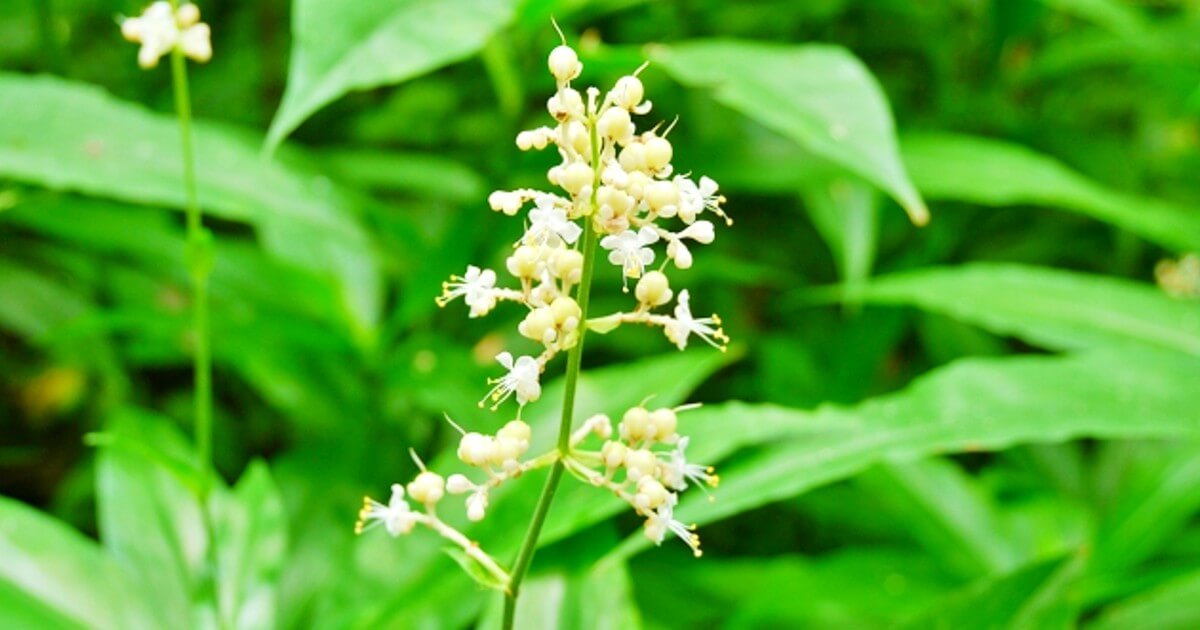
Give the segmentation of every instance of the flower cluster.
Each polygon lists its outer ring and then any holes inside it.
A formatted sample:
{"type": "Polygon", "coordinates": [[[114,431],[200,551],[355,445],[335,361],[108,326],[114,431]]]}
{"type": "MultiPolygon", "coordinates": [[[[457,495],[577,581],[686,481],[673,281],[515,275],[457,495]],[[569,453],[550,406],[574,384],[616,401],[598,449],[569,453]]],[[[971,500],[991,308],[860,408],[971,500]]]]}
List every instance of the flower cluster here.
{"type": "Polygon", "coordinates": [[[140,67],[148,69],[156,66],[160,58],[177,49],[186,56],[198,62],[206,62],[211,58],[210,27],[200,21],[200,12],[195,4],[187,3],[173,10],[171,2],[160,0],[153,3],[138,17],[121,19],[121,32],[128,41],[142,44],[137,58],[140,67]]]}
{"type": "Polygon", "coordinates": [[[1182,299],[1187,298],[1195,299],[1200,298],[1200,255],[1194,254],[1185,254],[1177,260],[1162,260],[1155,266],[1155,274],[1157,282],[1162,289],[1171,296],[1182,299]]]}
{"type": "Polygon", "coordinates": [[[519,132],[515,142],[522,151],[555,147],[562,161],[548,170],[548,181],[562,190],[556,192],[522,189],[494,191],[488,198],[491,209],[513,217],[525,209],[526,228],[504,265],[519,287],[497,287],[497,272],[469,265],[464,276],[451,276],[437,302],[442,306],[462,297],[472,318],[488,315],[500,302],[516,302],[528,309],[517,332],[540,346],[540,351],[515,358],[506,351],[496,358],[509,373],[495,380],[487,397],[495,407],[514,394],[521,406],[540,396],[539,377],[553,357],[575,345],[581,325],[603,334],[624,323],[660,326],[668,340],[682,350],[693,336],[723,350],[728,342],[717,316],[694,317],[687,289],[674,293],[666,272],[669,265],[683,270],[693,265],[692,246],[713,242],[716,232],[710,214],[732,223],[720,207],[724,200],[714,180],[675,173],[669,127],[660,132],[661,124],[639,133],[633,118],[651,112],[638,71],[620,78],[606,94],[593,87],[582,93],[571,86],[583,68],[574,50],[563,44],[551,52],[548,65],[558,87],[546,106],[556,124],[519,132]],[[594,230],[608,262],[618,268],[626,291],[630,280],[635,280],[636,305],[629,310],[581,321],[583,314],[571,291],[582,282],[585,255],[580,244],[585,230],[594,230]],[[676,304],[668,314],[654,311],[668,305],[674,298],[676,304]],[[655,247],[663,246],[663,259],[655,247]]]}
{"type": "Polygon", "coordinates": [[[410,532],[418,523],[430,527],[460,546],[507,585],[503,570],[465,537],[439,520],[434,507],[448,494],[463,496],[468,520],[480,521],[488,514],[490,492],[507,481],[544,466],[560,466],[586,483],[609,490],[643,518],[645,535],[657,545],[670,533],[679,537],[699,556],[699,539],[692,528],[673,518],[680,493],[691,485],[717,485],[712,469],[686,461],[688,438],[678,433],[678,413],[695,405],[650,410],[641,405],[626,411],[615,431],[608,416],[595,415],[573,430],[565,424],[558,446],[538,456],[527,457],[532,429],[519,417],[523,407],[541,398],[541,376],[552,359],[577,347],[586,331],[606,333],[626,323],[661,327],[667,340],[682,350],[694,336],[723,351],[728,341],[717,316],[695,317],[688,289],[673,291],[667,273],[670,267],[685,269],[693,265],[692,246],[713,242],[715,229],[709,214],[731,223],[720,206],[724,201],[714,180],[675,172],[669,126],[660,131],[661,124],[639,132],[633,116],[644,116],[652,110],[637,72],[621,77],[607,94],[590,87],[582,93],[570,86],[583,70],[575,51],[564,44],[551,51],[548,64],[558,86],[546,107],[556,124],[520,132],[515,139],[520,150],[555,148],[561,160],[546,174],[557,192],[522,189],[494,191],[487,200],[492,209],[509,216],[523,215],[525,227],[505,262],[505,271],[514,279],[511,287],[498,286],[498,272],[473,265],[444,283],[438,306],[462,298],[472,318],[485,316],[507,301],[525,309],[516,331],[537,349],[519,356],[505,350],[495,357],[506,373],[489,381],[492,387],[478,404],[496,409],[513,396],[518,404],[517,416],[493,434],[468,431],[448,419],[461,435],[456,455],[463,464],[478,471],[475,480],[460,472],[444,478],[424,468],[406,488],[396,484],[388,505],[366,498],[357,530],[382,523],[393,537],[410,532]],[[594,263],[605,260],[617,269],[626,294],[632,281],[634,303],[629,309],[590,319],[587,310],[594,263]],[[581,448],[592,436],[600,440],[595,450],[581,448]],[[424,506],[424,511],[412,511],[406,497],[424,506]]]}

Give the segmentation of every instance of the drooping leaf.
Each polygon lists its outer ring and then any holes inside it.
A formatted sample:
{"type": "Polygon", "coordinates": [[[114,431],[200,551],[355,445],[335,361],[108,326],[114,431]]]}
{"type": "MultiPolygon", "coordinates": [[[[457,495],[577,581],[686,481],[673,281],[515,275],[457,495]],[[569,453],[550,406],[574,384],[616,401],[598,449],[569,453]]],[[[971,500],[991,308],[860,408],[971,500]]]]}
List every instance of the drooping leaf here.
{"type": "Polygon", "coordinates": [[[1003,141],[955,134],[910,134],[904,136],[901,147],[905,162],[918,189],[928,198],[957,200],[991,206],[1030,204],[1064,208],[1120,227],[1151,241],[1182,251],[1200,251],[1200,214],[1187,207],[1109,189],[1082,176],[1054,159],[1022,146],[1003,141]]]}
{"type": "Polygon", "coordinates": [[[469,56],[480,49],[495,33],[512,19],[514,2],[510,0],[453,0],[438,2],[419,0],[382,0],[346,4],[329,0],[296,0],[293,4],[293,43],[286,90],[282,102],[268,133],[266,146],[273,148],[315,111],[350,91],[398,83],[469,56]]]}
{"type": "Polygon", "coordinates": [[[832,178],[804,188],[802,193],[805,201],[805,206],[818,231],[832,251],[842,281],[851,286],[861,285],[870,275],[876,254],[878,225],[877,194],[866,185],[856,180],[844,178],[832,178]]]}
{"type": "Polygon", "coordinates": [[[1089,630],[1119,630],[1129,628],[1154,628],[1164,630],[1186,630],[1200,625],[1200,571],[1186,574],[1147,591],[1120,601],[1104,608],[1100,616],[1093,622],[1086,625],[1089,630]]]}
{"type": "Polygon", "coordinates": [[[0,598],[0,617],[5,625],[16,627],[66,627],[114,629],[156,627],[159,622],[152,617],[148,606],[158,604],[142,597],[118,566],[99,546],[64,524],[17,501],[0,496],[0,598]]]}
{"type": "Polygon", "coordinates": [[[287,517],[281,497],[266,465],[261,462],[253,462],[230,493],[219,491],[212,495],[218,561],[221,577],[219,581],[220,613],[227,627],[244,628],[265,628],[278,627],[276,611],[278,581],[286,559],[287,545],[287,517]]]}
{"type": "Polygon", "coordinates": [[[923,224],[929,219],[926,206],[900,158],[892,117],[884,94],[871,74],[858,59],[841,47],[822,45],[787,46],[732,40],[684,42],[655,50],[654,57],[674,78],[689,86],[712,89],[715,99],[785,136],[815,154],[830,161],[886,191],[904,207],[915,224],[923,224]]]}
{"type": "MultiPolygon", "coordinates": [[[[95,87],[56,78],[0,74],[0,162],[0,176],[53,188],[137,203],[182,208],[184,204],[179,131],[175,119],[115,99],[95,87]]],[[[267,249],[286,262],[328,277],[338,289],[342,308],[354,333],[365,339],[370,338],[380,306],[379,270],[367,234],[346,209],[347,201],[311,173],[301,174],[262,159],[249,136],[228,127],[199,122],[194,125],[198,192],[202,209],[218,217],[252,224],[267,249]]]]}
{"type": "Polygon", "coordinates": [[[1172,299],[1157,288],[1108,277],[1015,264],[975,263],[949,268],[931,268],[876,277],[858,295],[866,302],[882,304],[910,304],[980,326],[1001,334],[1014,335],[1053,349],[1119,348],[1133,345],[1156,347],[1200,356],[1200,302],[1172,299]]]}

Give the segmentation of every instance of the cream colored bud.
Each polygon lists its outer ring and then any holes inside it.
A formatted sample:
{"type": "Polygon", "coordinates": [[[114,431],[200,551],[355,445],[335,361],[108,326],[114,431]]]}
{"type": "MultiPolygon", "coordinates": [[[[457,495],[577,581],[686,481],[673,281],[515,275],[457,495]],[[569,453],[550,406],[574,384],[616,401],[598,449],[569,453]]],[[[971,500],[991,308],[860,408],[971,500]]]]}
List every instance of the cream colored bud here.
{"type": "Polygon", "coordinates": [[[627,215],[634,207],[635,201],[630,195],[619,189],[609,186],[602,186],[597,192],[597,203],[602,206],[606,205],[612,208],[614,215],[627,215]]]}
{"type": "Polygon", "coordinates": [[[671,143],[665,138],[653,136],[645,141],[645,160],[647,168],[652,172],[657,172],[662,170],[669,165],[673,156],[673,149],[671,143]]]}
{"type": "Polygon", "coordinates": [[[636,285],[635,294],[640,303],[653,307],[669,303],[674,293],[669,287],[669,280],[665,274],[656,270],[646,272],[636,285]]]}
{"type": "Polygon", "coordinates": [[[577,121],[573,121],[567,124],[565,131],[567,141],[574,151],[575,151],[586,160],[590,160],[591,156],[591,144],[590,133],[585,125],[577,121]]]}
{"type": "Polygon", "coordinates": [[[628,173],[647,170],[646,148],[644,144],[639,142],[634,142],[627,145],[621,150],[618,160],[622,168],[628,173]]]}
{"type": "Polygon", "coordinates": [[[652,451],[645,449],[630,449],[625,456],[625,467],[630,480],[637,481],[644,477],[652,477],[658,472],[658,460],[656,455],[652,451]]]}
{"type": "Polygon", "coordinates": [[[623,144],[633,137],[635,131],[635,127],[631,120],[629,112],[623,109],[613,107],[608,109],[602,114],[597,122],[597,132],[602,136],[623,144]]]}
{"type": "Polygon", "coordinates": [[[484,518],[488,504],[488,496],[486,491],[477,491],[468,497],[466,501],[468,519],[474,522],[478,522],[484,518]]]}
{"type": "Polygon", "coordinates": [[[644,510],[653,510],[667,502],[670,494],[661,482],[650,476],[644,476],[639,479],[635,496],[635,503],[644,510]]]}
{"type": "Polygon", "coordinates": [[[474,489],[474,484],[464,475],[456,473],[449,476],[446,483],[446,488],[449,493],[457,495],[465,493],[474,489]]]}
{"type": "Polygon", "coordinates": [[[492,464],[506,468],[510,468],[509,463],[516,464],[516,460],[523,454],[524,450],[521,446],[521,443],[516,440],[501,437],[497,437],[495,441],[491,459],[492,464]]]}
{"type": "Polygon", "coordinates": [[[468,432],[461,437],[457,452],[458,459],[471,466],[483,466],[490,460],[493,448],[493,438],[476,432],[468,432]]]}
{"type": "Polygon", "coordinates": [[[551,303],[550,308],[554,315],[556,325],[560,328],[568,329],[572,329],[577,326],[582,315],[581,309],[577,302],[573,298],[566,296],[560,296],[551,303]],[[570,325],[573,321],[574,325],[570,325]]]}
{"type": "Polygon", "coordinates": [[[564,88],[547,100],[547,109],[551,116],[560,121],[582,118],[585,113],[585,110],[582,97],[578,91],[571,88],[564,88]]]}
{"type": "Polygon", "coordinates": [[[564,168],[560,181],[562,188],[573,195],[578,195],[582,189],[593,181],[594,175],[591,166],[581,161],[574,161],[564,168]]]}
{"type": "Polygon", "coordinates": [[[541,252],[539,246],[521,245],[515,250],[513,254],[506,259],[506,268],[512,275],[518,278],[532,278],[537,274],[539,265],[541,261],[541,252]]]}
{"type": "Polygon", "coordinates": [[[644,97],[644,87],[641,81],[636,76],[628,75],[620,78],[616,83],[613,90],[614,101],[619,106],[627,110],[633,110],[639,105],[644,97]]]}
{"type": "Polygon", "coordinates": [[[650,413],[651,425],[654,431],[653,439],[660,442],[673,442],[676,437],[676,433],[678,425],[678,419],[675,411],[669,408],[660,408],[650,413]]]}
{"type": "Polygon", "coordinates": [[[493,210],[500,211],[509,216],[514,216],[520,209],[523,204],[523,199],[518,193],[510,191],[502,191],[498,190],[491,193],[488,198],[489,205],[493,210]]]}
{"type": "Polygon", "coordinates": [[[444,495],[445,485],[444,479],[439,475],[430,471],[423,471],[411,482],[407,486],[408,494],[416,501],[423,504],[433,504],[439,502],[444,495]]]}
{"type": "Polygon", "coordinates": [[[626,411],[619,426],[620,435],[623,439],[632,443],[642,440],[649,436],[653,435],[648,431],[650,423],[650,413],[644,408],[639,406],[630,409],[626,411]]]}
{"type": "Polygon", "coordinates": [[[176,14],[178,22],[181,27],[189,27],[199,22],[200,16],[200,12],[198,8],[195,4],[188,3],[179,7],[176,14]]]}
{"type": "Polygon", "coordinates": [[[134,42],[140,42],[142,34],[141,29],[141,20],[137,18],[127,18],[122,20],[121,25],[121,31],[122,35],[127,41],[134,42]]]}
{"type": "Polygon", "coordinates": [[[565,83],[579,76],[582,70],[582,66],[575,51],[566,44],[555,47],[551,52],[548,59],[548,66],[551,73],[559,83],[565,83]]]}
{"type": "Polygon", "coordinates": [[[518,326],[518,330],[522,336],[537,342],[545,343],[548,337],[552,342],[555,325],[555,316],[549,307],[539,307],[530,311],[518,326]]]}
{"type": "Polygon", "coordinates": [[[664,208],[677,207],[680,201],[678,186],[671,181],[655,180],[647,185],[645,192],[645,199],[652,210],[663,215],[664,208]]]}
{"type": "Polygon", "coordinates": [[[614,469],[622,466],[629,451],[628,447],[624,443],[615,441],[606,441],[601,448],[601,458],[606,468],[610,469],[614,469]]]}
{"type": "Polygon", "coordinates": [[[573,284],[578,283],[581,279],[584,258],[582,253],[576,250],[559,250],[555,255],[551,266],[551,270],[555,276],[569,283],[573,284]]]}
{"type": "Polygon", "coordinates": [[[523,443],[522,451],[527,448],[531,438],[531,429],[528,424],[518,419],[515,419],[505,424],[497,433],[498,437],[515,441],[519,443],[523,443]]]}

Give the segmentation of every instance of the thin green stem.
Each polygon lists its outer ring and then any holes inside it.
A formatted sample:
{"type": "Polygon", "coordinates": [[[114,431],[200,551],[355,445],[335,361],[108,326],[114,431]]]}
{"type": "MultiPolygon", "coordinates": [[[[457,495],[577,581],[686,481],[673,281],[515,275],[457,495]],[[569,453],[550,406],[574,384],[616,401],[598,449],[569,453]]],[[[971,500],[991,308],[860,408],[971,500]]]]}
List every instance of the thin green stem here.
{"type": "MultiPolygon", "coordinates": [[[[502,624],[503,630],[511,630],[514,624],[516,604],[521,583],[530,566],[545,519],[563,473],[564,466],[563,462],[569,455],[576,389],[581,367],[583,350],[587,327],[588,310],[598,236],[590,214],[585,219],[583,250],[584,262],[576,299],[581,312],[579,334],[576,344],[569,349],[562,412],[557,443],[558,458],[551,469],[539,499],[531,522],[510,575],[509,588],[505,598],[502,624]]],[[[594,175],[591,207],[592,215],[596,210],[596,190],[599,186],[600,147],[593,118],[589,123],[594,175]]]]}

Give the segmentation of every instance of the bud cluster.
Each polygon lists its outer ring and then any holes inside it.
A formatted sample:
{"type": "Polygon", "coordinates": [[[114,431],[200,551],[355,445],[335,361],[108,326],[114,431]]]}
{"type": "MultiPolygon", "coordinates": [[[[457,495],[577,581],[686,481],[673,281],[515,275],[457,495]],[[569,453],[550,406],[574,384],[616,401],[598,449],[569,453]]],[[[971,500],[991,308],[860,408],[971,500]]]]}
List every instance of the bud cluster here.
{"type": "Polygon", "coordinates": [[[170,2],[160,0],[151,4],[139,17],[121,19],[121,34],[129,41],[142,44],[138,56],[138,62],[141,67],[147,69],[155,67],[161,57],[171,53],[177,49],[189,58],[199,62],[207,62],[212,56],[209,25],[201,22],[199,8],[194,4],[186,3],[173,10],[170,2]]]}

